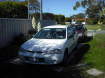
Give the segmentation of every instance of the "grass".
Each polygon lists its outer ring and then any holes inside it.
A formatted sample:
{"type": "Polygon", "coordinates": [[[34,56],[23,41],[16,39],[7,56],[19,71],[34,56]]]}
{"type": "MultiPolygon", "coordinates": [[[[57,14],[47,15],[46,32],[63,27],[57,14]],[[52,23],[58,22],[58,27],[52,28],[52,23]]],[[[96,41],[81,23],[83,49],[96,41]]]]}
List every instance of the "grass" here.
{"type": "Polygon", "coordinates": [[[103,30],[105,30],[105,25],[102,25],[101,28],[103,30]]]}
{"type": "Polygon", "coordinates": [[[105,34],[97,34],[91,42],[89,42],[90,47],[91,47],[88,53],[84,56],[84,60],[82,60],[88,64],[91,64],[93,68],[97,68],[97,69],[105,71],[105,34]]]}
{"type": "Polygon", "coordinates": [[[87,29],[90,30],[99,30],[97,29],[105,30],[105,25],[86,25],[87,29]]]}

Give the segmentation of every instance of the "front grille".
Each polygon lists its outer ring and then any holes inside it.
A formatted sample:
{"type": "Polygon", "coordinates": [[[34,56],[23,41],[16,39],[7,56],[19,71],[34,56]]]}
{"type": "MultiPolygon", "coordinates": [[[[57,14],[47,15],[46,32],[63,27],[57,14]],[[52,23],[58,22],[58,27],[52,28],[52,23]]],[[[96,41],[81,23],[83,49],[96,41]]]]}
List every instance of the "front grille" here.
{"type": "Polygon", "coordinates": [[[43,58],[37,58],[29,57],[25,57],[23,58],[27,61],[34,62],[45,62],[45,59],[43,58]]]}

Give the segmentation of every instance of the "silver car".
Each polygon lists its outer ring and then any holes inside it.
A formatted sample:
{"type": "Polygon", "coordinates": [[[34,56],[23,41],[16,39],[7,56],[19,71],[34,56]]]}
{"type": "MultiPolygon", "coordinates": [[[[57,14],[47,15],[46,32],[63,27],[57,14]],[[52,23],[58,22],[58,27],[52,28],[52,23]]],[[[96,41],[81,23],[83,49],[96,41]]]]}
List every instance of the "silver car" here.
{"type": "Polygon", "coordinates": [[[73,31],[72,27],[71,27],[64,25],[55,25],[53,26],[49,26],[45,27],[42,29],[35,35],[29,40],[22,45],[19,51],[19,56],[23,62],[31,64],[45,64],[49,65],[63,63],[61,64],[65,64],[66,60],[67,62],[68,56],[68,55],[72,53],[72,50],[76,47],[78,38],[76,33],[74,32],[76,31],[73,31]]]}

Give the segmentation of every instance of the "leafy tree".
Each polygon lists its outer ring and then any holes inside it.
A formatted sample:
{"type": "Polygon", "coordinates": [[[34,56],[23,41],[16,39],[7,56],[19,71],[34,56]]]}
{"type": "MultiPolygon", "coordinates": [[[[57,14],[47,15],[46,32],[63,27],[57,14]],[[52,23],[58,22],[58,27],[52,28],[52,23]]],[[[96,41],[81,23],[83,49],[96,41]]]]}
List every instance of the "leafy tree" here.
{"type": "Polygon", "coordinates": [[[87,8],[91,6],[95,6],[93,5],[101,7],[105,7],[105,0],[81,0],[77,1],[74,7],[76,10],[77,8],[83,6],[81,7],[87,8]]]}
{"type": "Polygon", "coordinates": [[[74,21],[78,22],[82,22],[85,21],[85,14],[84,13],[81,13],[74,15],[69,18],[76,20],[74,21]]]}
{"type": "Polygon", "coordinates": [[[85,14],[84,13],[80,13],[75,15],[72,17],[79,18],[85,18],[85,14]]]}
{"type": "MultiPolygon", "coordinates": [[[[65,24],[65,20],[66,20],[64,15],[58,15],[51,13],[43,13],[43,20],[54,20],[59,24],[65,24]]],[[[40,13],[35,13],[30,15],[35,17],[37,21],[39,21],[40,15],[40,13]]],[[[71,22],[71,19],[70,20],[71,22]]]]}
{"type": "Polygon", "coordinates": [[[65,20],[67,22],[71,22],[72,20],[70,17],[66,17],[65,20]]]}
{"type": "Polygon", "coordinates": [[[80,7],[82,7],[86,8],[86,13],[88,16],[88,18],[94,18],[96,23],[97,20],[97,22],[101,20],[103,19],[101,19],[104,14],[102,15],[101,13],[103,12],[103,8],[105,8],[105,0],[80,0],[78,1],[77,1],[74,7],[74,11],[75,10],[80,7]]]}
{"type": "Polygon", "coordinates": [[[28,14],[27,9],[28,8],[24,5],[20,3],[8,1],[4,1],[6,2],[0,2],[0,10],[2,10],[0,13],[0,18],[27,18],[27,12],[28,14]]]}
{"type": "MultiPolygon", "coordinates": [[[[29,3],[33,4],[39,1],[37,0],[29,0],[29,3]]],[[[24,0],[27,2],[28,2],[28,0],[24,0]]]]}
{"type": "Polygon", "coordinates": [[[54,14],[50,13],[43,13],[43,19],[48,20],[54,20],[54,14]]]}
{"type": "Polygon", "coordinates": [[[55,15],[55,20],[56,20],[58,24],[65,24],[65,16],[63,15],[55,15]]]}

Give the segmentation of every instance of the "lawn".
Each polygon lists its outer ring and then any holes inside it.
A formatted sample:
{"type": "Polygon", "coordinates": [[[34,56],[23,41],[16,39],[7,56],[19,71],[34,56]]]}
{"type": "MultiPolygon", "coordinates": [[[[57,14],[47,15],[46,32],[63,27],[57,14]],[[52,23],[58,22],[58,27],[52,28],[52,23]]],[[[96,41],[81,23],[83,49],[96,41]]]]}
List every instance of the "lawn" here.
{"type": "Polygon", "coordinates": [[[105,30],[105,25],[86,25],[87,29],[90,30],[99,30],[97,29],[105,30]]]}
{"type": "Polygon", "coordinates": [[[90,49],[84,57],[84,60],[83,61],[88,64],[92,64],[90,65],[94,68],[98,68],[97,69],[105,71],[105,34],[97,34],[92,41],[88,42],[88,44],[89,44],[91,48],[90,49]]]}

